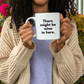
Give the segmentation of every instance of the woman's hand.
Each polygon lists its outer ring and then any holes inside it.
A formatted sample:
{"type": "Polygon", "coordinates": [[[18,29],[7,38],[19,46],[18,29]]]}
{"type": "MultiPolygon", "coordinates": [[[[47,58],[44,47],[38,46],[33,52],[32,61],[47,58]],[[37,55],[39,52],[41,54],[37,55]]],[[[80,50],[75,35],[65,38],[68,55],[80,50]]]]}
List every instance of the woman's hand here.
{"type": "Polygon", "coordinates": [[[60,39],[55,40],[54,42],[54,46],[58,45],[57,46],[57,50],[58,52],[62,49],[65,44],[65,41],[70,38],[70,37],[72,33],[71,34],[72,29],[70,19],[68,18],[63,18],[63,16],[64,15],[60,14],[60,39]]]}
{"type": "Polygon", "coordinates": [[[29,21],[27,23],[22,26],[21,27],[19,30],[19,35],[20,35],[22,40],[25,47],[30,48],[32,47],[32,43],[31,39],[33,38],[33,33],[34,35],[33,31],[32,26],[29,21]]]}

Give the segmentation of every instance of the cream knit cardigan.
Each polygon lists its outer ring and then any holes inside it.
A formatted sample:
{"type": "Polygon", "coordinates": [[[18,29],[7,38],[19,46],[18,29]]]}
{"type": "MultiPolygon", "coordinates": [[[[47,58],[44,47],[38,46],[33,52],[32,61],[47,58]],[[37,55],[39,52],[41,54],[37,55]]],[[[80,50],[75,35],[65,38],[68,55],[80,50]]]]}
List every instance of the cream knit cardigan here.
{"type": "MultiPolygon", "coordinates": [[[[29,49],[24,46],[22,41],[18,33],[17,33],[15,24],[13,24],[13,29],[8,28],[10,27],[9,25],[11,21],[11,16],[5,20],[5,21],[2,29],[0,41],[0,80],[7,84],[30,84],[30,65],[29,61],[36,47],[35,43],[33,42],[34,43],[34,47],[31,49],[29,49]]],[[[68,40],[66,41],[64,47],[58,52],[56,53],[55,54],[56,50],[52,43],[53,41],[51,43],[49,48],[52,53],[53,57],[53,77],[52,75],[53,80],[53,84],[72,84],[76,82],[84,73],[84,58],[81,50],[79,46],[78,37],[77,28],[75,22],[72,20],[71,22],[73,30],[72,29],[72,34],[68,40]]]]}

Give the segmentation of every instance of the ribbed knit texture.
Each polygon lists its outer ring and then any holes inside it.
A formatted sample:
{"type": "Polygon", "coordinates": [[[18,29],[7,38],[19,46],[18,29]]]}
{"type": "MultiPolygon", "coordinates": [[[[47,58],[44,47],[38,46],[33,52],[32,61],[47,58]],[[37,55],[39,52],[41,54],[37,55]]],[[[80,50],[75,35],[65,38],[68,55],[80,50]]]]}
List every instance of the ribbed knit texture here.
{"type": "MultiPolygon", "coordinates": [[[[13,29],[10,29],[9,23],[11,22],[11,17],[8,17],[4,23],[1,34],[0,43],[0,80],[7,84],[30,84],[30,63],[29,61],[36,47],[35,43],[33,42],[34,43],[34,47],[31,49],[27,49],[23,44],[19,35],[16,31],[16,27],[14,23],[13,25],[13,29]]],[[[76,82],[84,73],[84,59],[83,55],[79,46],[78,37],[77,28],[75,22],[72,20],[71,22],[73,30],[72,29],[72,34],[69,39],[65,42],[65,46],[58,52],[56,52],[56,49],[53,45],[53,40],[50,44],[49,48],[53,56],[53,84],[72,84],[76,82]]]]}

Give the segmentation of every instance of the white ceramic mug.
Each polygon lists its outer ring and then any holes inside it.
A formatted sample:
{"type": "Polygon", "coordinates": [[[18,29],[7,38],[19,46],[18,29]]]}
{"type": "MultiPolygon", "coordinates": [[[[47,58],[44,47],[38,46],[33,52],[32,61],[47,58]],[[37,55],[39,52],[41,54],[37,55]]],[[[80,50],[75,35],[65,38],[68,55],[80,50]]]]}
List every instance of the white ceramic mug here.
{"type": "Polygon", "coordinates": [[[35,13],[35,17],[31,17],[27,18],[26,22],[25,23],[29,22],[28,21],[28,20],[33,19],[35,21],[36,33],[36,35],[35,33],[33,37],[35,37],[39,40],[48,40],[59,39],[60,37],[60,13],[56,12],[51,12],[49,13],[35,13]]]}

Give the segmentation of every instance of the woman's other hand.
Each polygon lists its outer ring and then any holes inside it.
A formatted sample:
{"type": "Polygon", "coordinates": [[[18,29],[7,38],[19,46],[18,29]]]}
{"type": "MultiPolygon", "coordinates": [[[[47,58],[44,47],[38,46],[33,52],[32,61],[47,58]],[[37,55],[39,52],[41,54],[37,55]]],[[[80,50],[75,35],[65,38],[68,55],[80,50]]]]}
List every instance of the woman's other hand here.
{"type": "Polygon", "coordinates": [[[60,39],[55,40],[53,44],[54,44],[54,46],[58,47],[57,48],[58,53],[63,47],[65,45],[65,41],[70,38],[70,37],[72,33],[71,31],[72,31],[71,23],[69,18],[63,18],[63,16],[64,15],[60,14],[60,39]],[[57,45],[58,46],[56,46],[56,45],[57,45]]]}

